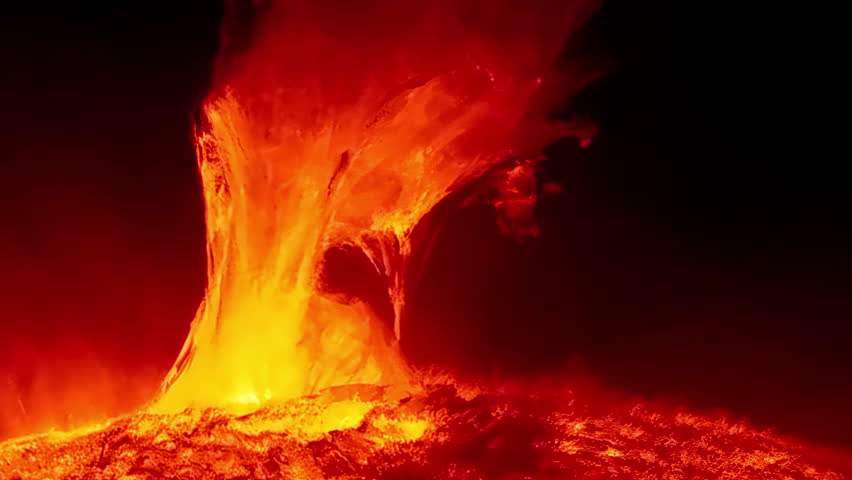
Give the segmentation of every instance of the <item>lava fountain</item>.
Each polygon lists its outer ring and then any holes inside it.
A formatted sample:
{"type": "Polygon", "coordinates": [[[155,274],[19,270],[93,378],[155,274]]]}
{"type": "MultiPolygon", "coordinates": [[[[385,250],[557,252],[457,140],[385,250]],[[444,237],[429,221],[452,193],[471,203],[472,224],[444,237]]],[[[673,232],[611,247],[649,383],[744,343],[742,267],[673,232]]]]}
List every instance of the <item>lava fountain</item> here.
{"type": "Polygon", "coordinates": [[[595,2],[423,1],[291,1],[230,2],[222,31],[222,45],[211,88],[196,126],[196,147],[206,209],[209,284],[186,341],[157,398],[138,413],[70,433],[53,433],[0,443],[0,478],[373,479],[609,478],[674,479],[841,479],[849,460],[727,420],[670,412],[552,387],[532,393],[511,387],[483,390],[412,373],[400,350],[408,295],[424,255],[415,253],[414,234],[426,235],[440,220],[437,206],[456,193],[470,194],[483,185],[502,192],[496,204],[509,231],[536,233],[527,221],[536,193],[533,165],[546,143],[571,134],[588,144],[590,128],[553,122],[549,108],[589,82],[593,76],[554,67],[568,37],[595,11],[595,2]],[[367,259],[382,295],[361,296],[336,285],[330,259],[341,252],[367,259]]]}

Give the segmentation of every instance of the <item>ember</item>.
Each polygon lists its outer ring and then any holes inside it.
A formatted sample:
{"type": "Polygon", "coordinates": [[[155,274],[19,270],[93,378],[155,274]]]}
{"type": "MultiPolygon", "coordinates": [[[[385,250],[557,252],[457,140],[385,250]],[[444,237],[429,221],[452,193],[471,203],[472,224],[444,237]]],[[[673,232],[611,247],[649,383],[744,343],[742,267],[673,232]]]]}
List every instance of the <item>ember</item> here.
{"type": "MultiPolygon", "coordinates": [[[[478,179],[488,178],[503,231],[522,237],[540,234],[530,218],[539,187],[534,168],[543,145],[571,134],[587,146],[593,127],[555,123],[548,118],[556,77],[552,68],[565,42],[595,9],[594,1],[540,2],[428,1],[415,3],[378,0],[353,4],[303,1],[233,4],[223,30],[222,51],[212,89],[196,129],[196,144],[205,200],[208,250],[208,287],[186,341],[159,394],[141,412],[69,433],[49,433],[0,443],[0,479],[84,478],[207,479],[603,479],[842,479],[850,461],[725,418],[693,415],[550,387],[531,392],[516,388],[473,388],[454,381],[439,382],[411,370],[399,348],[410,283],[422,259],[413,260],[415,229],[431,229],[438,204],[478,179]],[[382,281],[381,295],[363,295],[333,286],[335,253],[366,257],[371,274],[382,281]]],[[[591,76],[559,80],[563,98],[589,82],[591,76]]]]}

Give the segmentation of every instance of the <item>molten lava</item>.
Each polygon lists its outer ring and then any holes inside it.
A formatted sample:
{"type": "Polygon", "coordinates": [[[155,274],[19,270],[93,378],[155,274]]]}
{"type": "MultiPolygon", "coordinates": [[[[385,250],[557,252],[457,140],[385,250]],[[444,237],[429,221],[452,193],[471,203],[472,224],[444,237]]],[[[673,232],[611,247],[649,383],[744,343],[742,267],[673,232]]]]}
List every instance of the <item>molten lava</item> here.
{"type": "Polygon", "coordinates": [[[427,382],[408,367],[399,348],[408,293],[424,255],[415,258],[415,230],[429,230],[439,220],[436,206],[456,192],[468,192],[474,180],[498,190],[494,202],[504,231],[518,235],[538,235],[530,214],[538,191],[534,165],[544,144],[571,133],[588,145],[588,129],[550,122],[547,107],[585,84],[590,77],[561,78],[552,70],[567,38],[594,10],[593,2],[423,1],[374,0],[365,2],[312,1],[233,3],[223,29],[222,54],[195,132],[206,209],[209,284],[185,344],[156,399],[142,412],[67,434],[54,433],[0,443],[0,478],[361,479],[619,478],[628,479],[841,479],[850,462],[723,418],[709,418],[584,397],[564,389],[543,389],[535,394],[512,389],[478,391],[450,382],[427,382]],[[364,256],[382,286],[380,296],[359,295],[336,287],[331,259],[342,251],[364,256]]]}

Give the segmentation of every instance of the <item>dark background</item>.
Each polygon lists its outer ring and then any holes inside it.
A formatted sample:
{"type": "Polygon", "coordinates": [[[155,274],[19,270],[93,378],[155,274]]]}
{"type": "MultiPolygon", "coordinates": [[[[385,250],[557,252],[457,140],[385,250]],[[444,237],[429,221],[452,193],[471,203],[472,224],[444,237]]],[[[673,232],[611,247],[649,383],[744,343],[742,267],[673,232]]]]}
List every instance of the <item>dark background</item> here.
{"type": "MultiPolygon", "coordinates": [[[[412,302],[403,347],[416,364],[440,363],[470,376],[552,374],[578,369],[614,389],[703,409],[720,408],[819,443],[852,446],[852,354],[849,193],[838,155],[824,146],[833,120],[816,109],[827,106],[822,59],[796,13],[716,3],[686,7],[679,3],[610,1],[566,51],[566,61],[583,61],[610,74],[566,105],[565,113],[588,115],[599,123],[600,134],[587,150],[567,140],[551,146],[540,177],[563,184],[564,193],[542,198],[537,214],[544,236],[521,243],[500,234],[489,206],[476,203],[450,215],[412,302]]],[[[76,423],[126,410],[148,399],[179,350],[204,287],[203,212],[191,138],[191,114],[205,94],[216,47],[221,6],[212,2],[130,2],[125,5],[7,8],[0,17],[2,103],[0,197],[0,436],[76,423]]]]}

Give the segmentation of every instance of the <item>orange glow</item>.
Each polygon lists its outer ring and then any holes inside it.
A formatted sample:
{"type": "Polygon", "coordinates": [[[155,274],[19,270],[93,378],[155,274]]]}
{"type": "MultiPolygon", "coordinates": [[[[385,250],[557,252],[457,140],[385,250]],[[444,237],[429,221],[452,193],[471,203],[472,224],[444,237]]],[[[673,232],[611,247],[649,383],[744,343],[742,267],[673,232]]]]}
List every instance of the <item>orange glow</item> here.
{"type": "Polygon", "coordinates": [[[249,411],[269,401],[300,397],[332,386],[356,383],[412,387],[408,370],[397,348],[406,293],[404,278],[411,249],[410,235],[420,219],[451,192],[501,162],[534,154],[547,142],[568,133],[567,127],[549,126],[537,105],[538,95],[561,44],[587,6],[580,4],[557,8],[536,7],[482,20],[481,25],[464,25],[469,6],[447,2],[427,2],[403,13],[391,2],[378,2],[353,12],[308,5],[273,5],[255,33],[255,43],[222,64],[196,136],[206,209],[209,267],[207,292],[184,347],[152,412],[178,411],[188,406],[213,406],[249,411]],[[363,301],[343,301],[320,293],[323,252],[341,244],[361,249],[387,283],[387,294],[395,312],[393,328],[388,330],[363,301]],[[522,47],[524,56],[504,56],[508,44],[522,47]]]}
{"type": "MultiPolygon", "coordinates": [[[[255,3],[262,15],[253,21],[248,43],[234,40],[244,26],[226,18],[222,56],[195,135],[206,213],[209,283],[183,348],[157,396],[142,411],[68,433],[55,432],[0,442],[0,480],[11,479],[391,479],[440,480],[509,479],[685,479],[842,480],[850,460],[723,418],[678,413],[596,394],[585,397],[562,388],[476,387],[411,371],[400,350],[415,227],[445,198],[486,174],[500,191],[493,200],[502,230],[522,237],[540,234],[530,216],[539,191],[534,167],[544,144],[571,133],[587,146],[594,129],[553,123],[547,115],[556,76],[551,70],[566,39],[594,11],[594,2],[427,1],[411,3],[386,0],[333,4],[307,1],[255,3]],[[362,252],[382,281],[393,318],[387,323],[371,301],[328,288],[327,251],[343,247],[362,252]]],[[[566,95],[589,79],[559,79],[566,95]]]]}
{"type": "Polygon", "coordinates": [[[139,414],[71,434],[50,434],[13,440],[0,445],[0,473],[0,478],[181,478],[204,479],[233,478],[256,479],[408,479],[457,480],[481,478],[660,480],[664,479],[843,480],[852,465],[849,458],[811,448],[727,419],[674,413],[640,404],[613,406],[610,398],[581,396],[568,391],[505,391],[462,398],[451,385],[430,385],[416,395],[395,400],[379,387],[353,386],[330,389],[318,395],[291,400],[239,417],[218,409],[192,410],[166,415],[139,414]],[[602,399],[608,411],[595,406],[602,399]]]}

